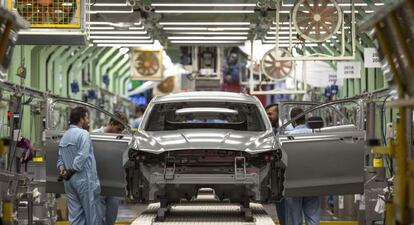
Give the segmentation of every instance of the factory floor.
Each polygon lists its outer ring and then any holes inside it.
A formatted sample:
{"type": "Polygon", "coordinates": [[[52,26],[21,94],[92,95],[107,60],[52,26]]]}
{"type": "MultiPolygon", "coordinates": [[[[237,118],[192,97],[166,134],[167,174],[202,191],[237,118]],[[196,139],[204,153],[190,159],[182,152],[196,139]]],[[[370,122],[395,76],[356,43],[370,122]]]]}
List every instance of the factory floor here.
{"type": "MultiPolygon", "coordinates": [[[[148,205],[140,204],[121,204],[119,208],[117,221],[116,225],[129,225],[133,221],[143,212],[144,212],[148,205]]],[[[333,225],[356,225],[359,223],[356,221],[347,221],[341,220],[333,215],[328,210],[322,210],[321,215],[322,220],[321,224],[324,225],[332,224],[333,225]]],[[[275,224],[278,224],[276,210],[274,204],[268,204],[263,206],[268,214],[275,222],[275,224]]],[[[66,221],[59,221],[56,225],[66,225],[69,223],[66,221]]]]}

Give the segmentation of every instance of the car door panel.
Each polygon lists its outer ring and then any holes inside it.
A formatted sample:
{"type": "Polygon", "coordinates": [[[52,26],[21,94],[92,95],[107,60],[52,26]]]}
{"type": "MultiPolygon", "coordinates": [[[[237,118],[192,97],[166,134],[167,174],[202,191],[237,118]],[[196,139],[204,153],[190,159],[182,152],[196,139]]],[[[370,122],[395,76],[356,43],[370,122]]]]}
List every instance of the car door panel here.
{"type": "MultiPolygon", "coordinates": [[[[94,153],[96,161],[98,174],[101,186],[101,195],[120,196],[125,196],[126,181],[123,167],[122,166],[122,154],[128,149],[128,145],[131,138],[128,136],[121,136],[113,134],[91,134],[94,149],[94,153]]],[[[64,193],[63,182],[57,182],[58,176],[58,172],[56,165],[58,154],[58,144],[64,132],[50,131],[46,131],[46,142],[45,146],[46,152],[46,191],[52,193],[64,193]]]]}
{"type": "Polygon", "coordinates": [[[332,132],[306,134],[284,135],[279,137],[282,144],[282,149],[287,153],[287,166],[285,174],[284,190],[287,197],[302,196],[321,196],[331,194],[350,194],[363,192],[364,162],[365,143],[364,140],[365,132],[357,130],[353,131],[341,131],[338,129],[332,132]]]}

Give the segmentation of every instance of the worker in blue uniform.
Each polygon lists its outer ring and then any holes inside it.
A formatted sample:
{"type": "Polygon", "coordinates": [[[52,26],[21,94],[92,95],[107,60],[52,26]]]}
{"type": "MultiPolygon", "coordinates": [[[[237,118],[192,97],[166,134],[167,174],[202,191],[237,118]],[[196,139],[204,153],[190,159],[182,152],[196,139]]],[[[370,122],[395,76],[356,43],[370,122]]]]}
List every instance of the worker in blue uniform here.
{"type": "MultiPolygon", "coordinates": [[[[306,196],[302,197],[289,197],[285,198],[286,216],[286,225],[298,225],[302,224],[303,216],[307,225],[320,225],[320,200],[318,196],[306,196]]],[[[305,126],[305,116],[303,116],[293,122],[294,129],[286,132],[290,135],[295,134],[301,134],[312,133],[312,130],[305,126]]],[[[290,113],[291,120],[295,117],[304,112],[302,108],[293,108],[290,113]]]]}
{"type": "Polygon", "coordinates": [[[60,176],[65,177],[64,185],[67,196],[67,200],[69,215],[69,223],[72,225],[93,225],[100,224],[101,219],[98,212],[100,201],[100,185],[97,173],[96,164],[92,143],[89,133],[85,130],[88,126],[89,120],[88,110],[83,107],[76,107],[70,111],[70,124],[69,128],[64,134],[59,144],[58,158],[57,165],[60,176]]]}
{"type": "MultiPolygon", "coordinates": [[[[101,198],[102,208],[101,210],[104,216],[103,219],[103,223],[106,225],[114,225],[116,221],[118,212],[119,204],[119,200],[117,197],[111,196],[102,196],[101,198]]],[[[113,118],[111,118],[108,124],[105,126],[98,129],[93,130],[92,134],[93,133],[120,133],[124,131],[125,127],[121,122],[113,118]]],[[[120,112],[115,112],[114,115],[120,119],[124,124],[128,124],[128,120],[125,114],[124,114],[120,112]]]]}

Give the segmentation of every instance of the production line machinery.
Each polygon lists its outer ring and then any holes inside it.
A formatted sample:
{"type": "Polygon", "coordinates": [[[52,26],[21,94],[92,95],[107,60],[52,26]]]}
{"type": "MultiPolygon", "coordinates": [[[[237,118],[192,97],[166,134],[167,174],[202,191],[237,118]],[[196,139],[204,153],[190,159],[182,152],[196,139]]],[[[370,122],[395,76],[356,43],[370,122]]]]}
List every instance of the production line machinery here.
{"type": "Polygon", "coordinates": [[[220,202],[214,198],[214,192],[210,189],[200,189],[197,196],[194,200],[187,202],[187,201],[172,205],[167,216],[163,222],[157,221],[157,214],[160,204],[156,203],[150,204],[144,212],[130,224],[135,225],[164,225],[189,224],[207,225],[216,224],[237,225],[241,224],[246,225],[273,225],[275,224],[271,217],[267,213],[261,204],[253,203],[250,204],[253,220],[252,222],[246,222],[242,212],[243,208],[238,204],[226,203],[220,202]]]}

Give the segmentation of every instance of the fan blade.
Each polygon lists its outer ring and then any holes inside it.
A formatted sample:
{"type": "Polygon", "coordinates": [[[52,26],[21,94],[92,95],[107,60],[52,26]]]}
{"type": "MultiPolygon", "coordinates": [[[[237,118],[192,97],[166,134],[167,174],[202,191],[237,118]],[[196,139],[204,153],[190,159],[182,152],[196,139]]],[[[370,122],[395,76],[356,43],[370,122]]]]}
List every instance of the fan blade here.
{"type": "Polygon", "coordinates": [[[271,52],[270,54],[267,55],[274,61],[272,62],[276,61],[276,60],[271,52]]]}
{"type": "Polygon", "coordinates": [[[327,22],[333,25],[337,24],[338,21],[336,19],[329,16],[325,17],[321,17],[323,18],[321,20],[326,23],[327,22]]]}
{"type": "Polygon", "coordinates": [[[310,18],[306,19],[304,19],[299,21],[296,23],[298,26],[299,27],[306,27],[314,20],[310,18]]]}
{"type": "Polygon", "coordinates": [[[313,13],[318,14],[319,12],[319,8],[320,10],[319,5],[319,0],[314,0],[313,11],[313,13]]]}
{"type": "Polygon", "coordinates": [[[309,25],[303,33],[307,35],[309,34],[312,29],[315,25],[315,22],[313,22],[310,24],[309,25]]]}
{"type": "Polygon", "coordinates": [[[330,15],[334,13],[335,11],[336,13],[336,8],[334,7],[327,7],[321,11],[320,14],[322,16],[330,15]]]}
{"type": "Polygon", "coordinates": [[[282,68],[282,73],[285,77],[286,76],[289,74],[289,69],[285,68],[282,68]]]}
{"type": "Polygon", "coordinates": [[[282,51],[281,55],[279,56],[283,58],[286,54],[286,52],[282,51]]]}
{"type": "Polygon", "coordinates": [[[329,34],[330,34],[334,31],[330,29],[327,25],[322,22],[322,23],[319,24],[321,25],[323,30],[324,30],[329,34]]]}
{"type": "Polygon", "coordinates": [[[321,35],[320,28],[320,22],[318,22],[320,21],[316,22],[315,28],[317,29],[315,29],[316,39],[318,39],[319,41],[320,37],[320,33],[321,35]]]}
{"type": "Polygon", "coordinates": [[[265,60],[264,61],[264,62],[269,64],[273,64],[273,61],[265,60]]]}
{"type": "Polygon", "coordinates": [[[312,13],[304,12],[305,11],[300,11],[298,10],[296,14],[296,17],[299,18],[308,18],[312,19],[313,18],[312,13]]]}
{"type": "Polygon", "coordinates": [[[322,3],[320,8],[322,9],[326,8],[329,2],[329,0],[322,0],[322,3]]]}
{"type": "Polygon", "coordinates": [[[308,0],[304,0],[303,5],[304,3],[304,6],[308,8],[311,13],[313,12],[313,10],[311,6],[309,5],[308,0]]]}
{"type": "Polygon", "coordinates": [[[270,73],[267,73],[271,76],[273,76],[274,72],[276,72],[277,68],[276,67],[272,69],[270,73]]]}

